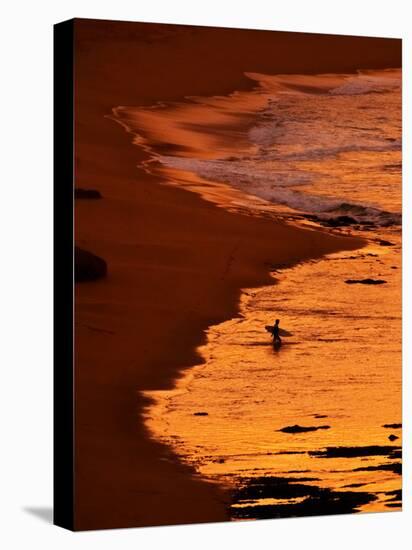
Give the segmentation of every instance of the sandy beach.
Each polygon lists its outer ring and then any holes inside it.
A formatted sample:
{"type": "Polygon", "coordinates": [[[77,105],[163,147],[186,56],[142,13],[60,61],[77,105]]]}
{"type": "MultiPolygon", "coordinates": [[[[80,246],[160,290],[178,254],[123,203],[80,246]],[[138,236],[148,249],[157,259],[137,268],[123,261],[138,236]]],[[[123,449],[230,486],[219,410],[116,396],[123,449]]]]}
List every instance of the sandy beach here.
{"type": "Polygon", "coordinates": [[[303,48],[302,35],[259,33],[206,29],[151,26],[149,33],[144,25],[76,20],[76,188],[99,190],[102,198],[95,200],[75,200],[75,244],[105,259],[109,270],[106,279],[76,284],[75,336],[76,340],[75,377],[76,479],[75,484],[76,530],[219,521],[228,519],[226,496],[218,487],[201,479],[187,466],[182,465],[169,448],[150,438],[141,418],[147,402],[138,392],[172,388],[183,371],[201,360],[196,348],[205,343],[205,329],[237,315],[241,290],[271,284],[270,267],[290,265],[341,250],[354,250],[364,245],[363,239],[336,235],[321,230],[305,229],[267,219],[227,211],[189,191],[168,185],[141,169],[148,153],[132,143],[132,136],[108,117],[118,105],[151,105],[159,101],[177,101],[193,95],[221,95],[251,88],[253,83],[243,72],[298,73],[352,72],[360,68],[381,68],[399,66],[400,44],[383,40],[313,35],[312,49],[303,48]]]}

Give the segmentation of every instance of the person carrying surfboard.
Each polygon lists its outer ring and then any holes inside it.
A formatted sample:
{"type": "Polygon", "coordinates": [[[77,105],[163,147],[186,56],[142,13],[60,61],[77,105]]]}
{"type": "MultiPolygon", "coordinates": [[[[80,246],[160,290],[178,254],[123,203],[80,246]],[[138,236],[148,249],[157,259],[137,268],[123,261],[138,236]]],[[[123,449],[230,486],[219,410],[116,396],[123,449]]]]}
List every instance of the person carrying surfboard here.
{"type": "Polygon", "coordinates": [[[279,335],[279,319],[276,319],[275,323],[272,330],[272,334],[275,345],[276,344],[280,345],[281,343],[281,339],[279,335]]]}

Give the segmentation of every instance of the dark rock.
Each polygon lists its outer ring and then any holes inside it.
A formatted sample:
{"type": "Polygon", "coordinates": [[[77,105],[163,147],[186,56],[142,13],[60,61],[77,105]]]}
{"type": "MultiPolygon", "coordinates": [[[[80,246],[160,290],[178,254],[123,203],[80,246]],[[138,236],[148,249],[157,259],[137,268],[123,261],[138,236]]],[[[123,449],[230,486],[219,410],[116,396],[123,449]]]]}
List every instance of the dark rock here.
{"type": "Polygon", "coordinates": [[[326,220],[324,220],[325,225],[327,225],[331,227],[342,227],[358,224],[357,220],[349,216],[345,215],[342,215],[335,218],[330,218],[326,220]]]}
{"type": "Polygon", "coordinates": [[[101,194],[98,190],[90,189],[75,188],[74,193],[75,200],[76,199],[98,199],[103,198],[101,194]]]}
{"type": "Polygon", "coordinates": [[[399,437],[393,434],[392,434],[388,436],[388,438],[390,441],[394,441],[398,439],[399,439],[399,437]]]}
{"type": "Polygon", "coordinates": [[[378,243],[379,245],[384,246],[394,246],[394,243],[391,242],[386,240],[379,240],[378,243]]]}
{"type": "Polygon", "coordinates": [[[75,282],[81,282],[94,281],[104,277],[107,275],[107,264],[103,259],[91,253],[76,246],[75,249],[75,282]]]}
{"type": "Polygon", "coordinates": [[[273,454],[280,455],[291,455],[306,454],[306,451],[280,451],[276,453],[273,454]]]}
{"type": "Polygon", "coordinates": [[[346,285],[347,284],[356,284],[375,285],[384,284],[388,281],[377,279],[365,278],[367,279],[361,279],[357,280],[355,279],[351,279],[345,280],[346,285]]]}
{"type": "Polygon", "coordinates": [[[307,495],[313,495],[319,493],[319,487],[304,484],[320,480],[314,477],[287,477],[263,476],[244,480],[246,482],[241,488],[236,491],[236,500],[248,500],[267,498],[275,498],[280,499],[301,497],[307,495]]]}
{"type": "Polygon", "coordinates": [[[399,447],[399,450],[393,451],[389,457],[389,458],[394,459],[401,459],[402,457],[402,449],[403,448],[399,447]]]}
{"type": "Polygon", "coordinates": [[[330,426],[326,425],[318,426],[306,426],[292,425],[294,426],[289,426],[282,428],[278,431],[286,433],[293,433],[291,434],[310,432],[325,429],[330,429],[330,426]]]}
{"type": "Polygon", "coordinates": [[[208,413],[206,412],[194,412],[196,413],[192,413],[196,416],[208,416],[208,413]]]}
{"type": "Polygon", "coordinates": [[[401,502],[386,502],[385,505],[386,507],[395,508],[400,508],[401,506],[401,502]]]}
{"type": "Polygon", "coordinates": [[[399,461],[394,463],[388,463],[380,465],[375,466],[359,467],[352,470],[356,472],[361,471],[390,471],[398,475],[402,475],[402,465],[399,461]]]}
{"type": "Polygon", "coordinates": [[[385,495],[390,497],[392,497],[388,499],[387,502],[396,501],[401,501],[402,499],[402,489],[396,489],[391,491],[385,492],[385,495]]]}
{"type": "Polygon", "coordinates": [[[327,418],[327,415],[323,414],[314,414],[313,417],[319,419],[323,418],[327,418]]]}
{"type": "Polygon", "coordinates": [[[329,227],[333,227],[337,228],[341,227],[356,226],[361,227],[359,226],[366,223],[374,229],[374,225],[371,226],[370,222],[359,221],[352,217],[347,215],[342,215],[334,217],[327,218],[321,217],[314,215],[308,214],[303,215],[304,218],[324,226],[329,227]]]}
{"type": "Polygon", "coordinates": [[[319,458],[343,458],[379,456],[386,456],[391,458],[395,452],[402,448],[398,446],[384,446],[373,445],[369,446],[349,447],[340,446],[342,447],[327,447],[323,450],[309,451],[309,456],[315,456],[319,458]]]}
{"type": "Polygon", "coordinates": [[[392,497],[393,498],[389,498],[388,501],[395,500],[402,500],[402,489],[393,489],[393,491],[388,491],[384,494],[388,497],[392,497]]]}
{"type": "Polygon", "coordinates": [[[402,427],[402,423],[394,423],[390,424],[385,424],[381,427],[385,428],[396,429],[401,429],[402,427]]]}
{"type": "Polygon", "coordinates": [[[314,482],[316,478],[281,478],[267,476],[269,477],[252,478],[248,480],[246,484],[233,494],[233,503],[241,506],[232,506],[231,512],[234,517],[245,519],[264,519],[335,514],[356,512],[360,506],[376,500],[376,495],[370,493],[357,491],[334,491],[330,489],[306,484],[306,482],[314,482]],[[264,499],[281,500],[278,504],[264,504],[264,499]],[[297,502],[285,503],[285,500],[297,499],[304,499],[297,502]]]}

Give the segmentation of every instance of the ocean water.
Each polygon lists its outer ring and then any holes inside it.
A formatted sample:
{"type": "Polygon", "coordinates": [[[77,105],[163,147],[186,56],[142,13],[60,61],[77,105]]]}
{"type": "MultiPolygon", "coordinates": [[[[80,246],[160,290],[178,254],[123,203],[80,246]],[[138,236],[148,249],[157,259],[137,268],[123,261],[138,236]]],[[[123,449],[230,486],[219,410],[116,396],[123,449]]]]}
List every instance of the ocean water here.
{"type": "Polygon", "coordinates": [[[207,343],[199,351],[206,362],[189,370],[171,391],[149,392],[154,404],[146,411],[146,422],[154,437],[169,444],[183,461],[190,463],[200,475],[229,489],[232,519],[245,519],[400,509],[401,501],[401,75],[400,70],[362,71],[353,75],[246,75],[256,83],[254,90],[209,98],[188,98],[181,103],[155,105],[149,108],[117,107],[113,115],[151,155],[145,169],[162,176],[165,183],[189,188],[224,208],[259,215],[282,217],[290,223],[320,225],[336,232],[363,235],[368,245],[355,252],[344,252],[273,272],[274,285],[243,291],[239,317],[209,328],[207,343]],[[264,326],[279,318],[285,333],[281,350],[274,350],[264,326]],[[347,280],[373,279],[381,284],[347,284],[347,280]]]}
{"type": "MultiPolygon", "coordinates": [[[[400,100],[400,75],[398,71],[386,71],[376,74],[360,74],[349,78],[340,85],[322,93],[324,85],[329,85],[327,76],[318,76],[317,88],[312,84],[313,93],[306,93],[285,87],[292,77],[285,78],[284,89],[278,90],[282,77],[266,77],[263,81],[267,103],[257,114],[255,123],[248,129],[247,136],[250,146],[242,155],[218,155],[218,158],[194,158],[190,156],[160,156],[159,161],[166,166],[180,170],[194,172],[205,179],[226,182],[238,189],[278,205],[283,205],[300,212],[316,214],[326,218],[348,215],[361,222],[371,221],[380,225],[400,224],[401,199],[400,186],[401,123],[400,100]],[[273,97],[267,97],[269,89],[273,89],[273,97]]],[[[248,75],[259,82],[260,75],[248,75]]]]}

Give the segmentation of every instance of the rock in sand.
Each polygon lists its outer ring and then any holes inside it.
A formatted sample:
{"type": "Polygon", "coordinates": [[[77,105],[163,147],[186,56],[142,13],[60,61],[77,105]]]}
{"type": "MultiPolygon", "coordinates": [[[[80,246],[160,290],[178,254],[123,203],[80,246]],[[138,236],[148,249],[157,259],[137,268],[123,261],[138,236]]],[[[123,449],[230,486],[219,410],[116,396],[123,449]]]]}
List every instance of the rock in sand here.
{"type": "Polygon", "coordinates": [[[104,277],[107,275],[107,265],[106,261],[90,252],[75,246],[75,282],[81,282],[94,281],[104,277]]]}

